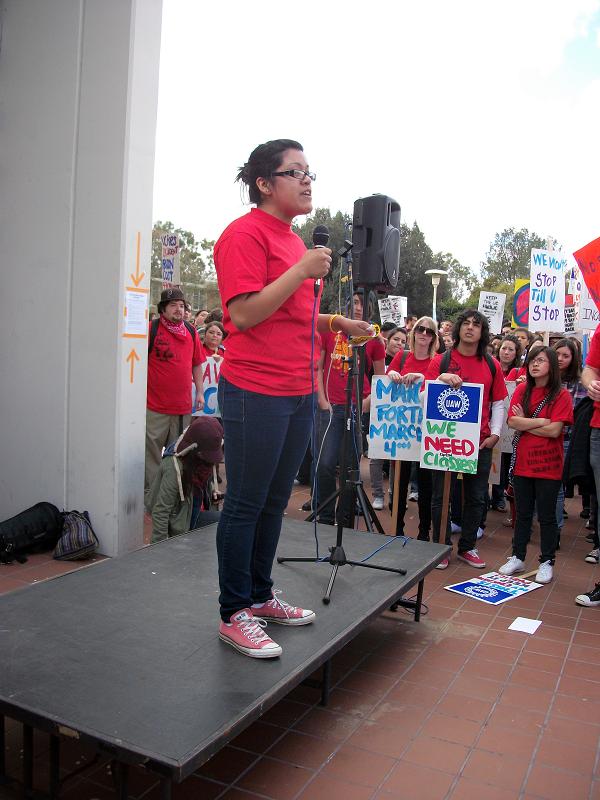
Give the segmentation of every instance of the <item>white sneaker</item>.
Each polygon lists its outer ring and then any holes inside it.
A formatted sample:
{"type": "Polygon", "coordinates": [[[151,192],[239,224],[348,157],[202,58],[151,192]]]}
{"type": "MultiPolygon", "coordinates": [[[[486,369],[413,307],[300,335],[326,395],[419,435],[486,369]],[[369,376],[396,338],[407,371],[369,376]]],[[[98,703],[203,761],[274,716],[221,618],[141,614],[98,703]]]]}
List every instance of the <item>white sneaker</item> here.
{"type": "Polygon", "coordinates": [[[455,523],[451,522],[451,534],[454,535],[459,534],[463,531],[462,530],[461,526],[455,524],[455,523]]]}
{"type": "Polygon", "coordinates": [[[509,576],[517,573],[525,571],[525,563],[517,557],[513,555],[508,560],[505,564],[498,569],[498,572],[503,575],[509,576]]]}
{"type": "Polygon", "coordinates": [[[534,580],[538,583],[546,584],[552,581],[553,575],[553,567],[550,561],[545,561],[540,564],[534,580]]]}
{"type": "Polygon", "coordinates": [[[372,506],[374,510],[383,510],[384,506],[384,498],[382,497],[375,497],[372,502],[372,506]]]}
{"type": "Polygon", "coordinates": [[[479,527],[476,534],[477,538],[477,539],[481,539],[483,537],[484,533],[484,529],[480,527],[479,527]]]}
{"type": "Polygon", "coordinates": [[[418,501],[418,492],[410,492],[408,496],[408,500],[411,501],[415,502],[418,501]]]}
{"type": "Polygon", "coordinates": [[[584,559],[586,563],[596,564],[600,563],[600,547],[591,551],[584,559]]]}

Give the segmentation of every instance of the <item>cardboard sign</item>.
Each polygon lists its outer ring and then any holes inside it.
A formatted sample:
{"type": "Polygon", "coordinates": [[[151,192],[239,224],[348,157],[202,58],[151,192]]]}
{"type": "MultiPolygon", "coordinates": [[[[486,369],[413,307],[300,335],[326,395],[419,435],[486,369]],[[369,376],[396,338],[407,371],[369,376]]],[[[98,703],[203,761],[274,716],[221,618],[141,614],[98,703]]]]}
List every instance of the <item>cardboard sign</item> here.
{"type": "Polygon", "coordinates": [[[531,249],[531,258],[530,290],[529,311],[529,329],[535,331],[564,331],[565,284],[565,269],[567,265],[567,260],[561,253],[538,249],[531,249]]]}
{"type": "Polygon", "coordinates": [[[529,311],[530,283],[528,279],[516,279],[514,286],[513,309],[513,314],[512,321],[513,327],[527,327],[529,320],[529,311]]]}
{"type": "Polygon", "coordinates": [[[564,334],[571,334],[575,332],[576,309],[574,305],[565,304],[564,313],[564,334]]]}
{"type": "Polygon", "coordinates": [[[500,334],[504,317],[504,311],[506,299],[506,295],[501,293],[496,293],[480,291],[478,310],[488,319],[490,334],[500,334]]]}
{"type": "Polygon", "coordinates": [[[200,410],[196,410],[196,394],[194,384],[192,387],[192,402],[193,416],[200,416],[204,415],[220,417],[221,415],[218,407],[217,394],[217,386],[222,362],[222,358],[216,359],[212,356],[208,356],[204,362],[203,371],[204,407],[200,410]]]}
{"type": "Polygon", "coordinates": [[[600,322],[600,310],[592,298],[586,284],[582,286],[578,311],[577,328],[584,331],[595,331],[600,322]]]}
{"type": "Polygon", "coordinates": [[[457,389],[453,389],[445,383],[437,381],[427,381],[425,391],[423,429],[421,448],[420,466],[425,468],[472,474],[477,473],[483,391],[483,385],[464,383],[457,389]]]}
{"type": "Polygon", "coordinates": [[[577,251],[573,254],[581,272],[590,296],[599,310],[600,308],[600,237],[577,251]]]}
{"type": "Polygon", "coordinates": [[[422,381],[408,386],[393,383],[387,376],[373,376],[372,381],[370,419],[368,438],[368,452],[369,458],[389,459],[403,461],[418,461],[420,454],[423,411],[419,396],[422,381]]]}
{"type": "Polygon", "coordinates": [[[504,576],[497,572],[491,572],[464,582],[444,587],[448,590],[492,605],[499,605],[541,587],[541,584],[514,576],[504,576]]]}
{"type": "Polygon", "coordinates": [[[507,426],[507,420],[508,412],[513,395],[516,388],[516,382],[512,381],[505,383],[508,394],[504,401],[504,419],[499,442],[498,444],[502,453],[512,453],[512,442],[515,431],[507,426]]]}
{"type": "Polygon", "coordinates": [[[398,326],[403,326],[407,315],[407,298],[400,296],[389,296],[378,300],[381,323],[392,322],[398,326]]]}
{"type": "Polygon", "coordinates": [[[180,268],[179,241],[178,234],[164,234],[160,236],[162,248],[162,255],[161,260],[163,284],[163,288],[167,288],[174,285],[180,285],[180,268]]]}

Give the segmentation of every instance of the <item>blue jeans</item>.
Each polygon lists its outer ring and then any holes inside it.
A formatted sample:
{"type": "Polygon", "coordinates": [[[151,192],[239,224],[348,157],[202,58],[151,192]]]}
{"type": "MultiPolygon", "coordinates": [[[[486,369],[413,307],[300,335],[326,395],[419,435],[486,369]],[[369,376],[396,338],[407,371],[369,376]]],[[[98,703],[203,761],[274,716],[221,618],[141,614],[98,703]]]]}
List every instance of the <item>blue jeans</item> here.
{"type": "MultiPolygon", "coordinates": [[[[339,404],[333,404],[331,422],[329,426],[330,415],[328,411],[322,410],[317,411],[317,450],[316,454],[319,459],[317,474],[317,498],[312,507],[316,508],[331,495],[336,492],[336,469],[341,460],[342,445],[345,426],[345,405],[339,404]]],[[[338,504],[337,515],[342,518],[345,527],[354,528],[354,511],[355,493],[347,490],[338,504]]],[[[351,435],[347,438],[346,467],[357,468],[358,436],[358,426],[354,423],[354,444],[351,435]]],[[[320,512],[319,521],[325,524],[334,525],[336,520],[336,503],[333,499],[320,512]]]]}
{"type": "MultiPolygon", "coordinates": [[[[457,552],[462,553],[475,548],[477,540],[477,531],[481,524],[487,506],[489,474],[492,460],[492,449],[484,448],[479,451],[477,472],[473,474],[463,473],[464,501],[462,512],[462,530],[457,552]]],[[[441,541],[440,530],[442,511],[443,490],[445,471],[432,470],[432,520],[433,542],[441,541]]],[[[445,535],[445,544],[451,544],[450,527],[450,514],[448,514],[447,529],[445,535]]]]}
{"type": "Polygon", "coordinates": [[[218,400],[224,427],[227,490],[217,530],[221,617],[227,623],[232,614],[255,603],[267,602],[272,596],[271,571],[281,530],[283,515],[291,494],[294,479],[307,448],[311,432],[313,395],[293,396],[271,396],[240,389],[221,376],[218,387],[218,400]]]}

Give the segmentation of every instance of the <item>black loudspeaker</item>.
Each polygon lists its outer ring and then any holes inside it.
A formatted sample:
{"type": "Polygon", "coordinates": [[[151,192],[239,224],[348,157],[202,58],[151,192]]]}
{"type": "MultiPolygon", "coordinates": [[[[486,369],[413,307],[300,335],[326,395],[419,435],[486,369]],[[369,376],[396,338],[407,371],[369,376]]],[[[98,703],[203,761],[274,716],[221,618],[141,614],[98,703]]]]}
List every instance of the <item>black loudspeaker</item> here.
{"type": "Polygon", "coordinates": [[[396,201],[385,195],[376,194],[355,200],[353,214],[352,250],[353,258],[353,280],[355,286],[366,286],[385,291],[396,287],[399,277],[400,241],[400,229],[401,207],[396,201]]]}

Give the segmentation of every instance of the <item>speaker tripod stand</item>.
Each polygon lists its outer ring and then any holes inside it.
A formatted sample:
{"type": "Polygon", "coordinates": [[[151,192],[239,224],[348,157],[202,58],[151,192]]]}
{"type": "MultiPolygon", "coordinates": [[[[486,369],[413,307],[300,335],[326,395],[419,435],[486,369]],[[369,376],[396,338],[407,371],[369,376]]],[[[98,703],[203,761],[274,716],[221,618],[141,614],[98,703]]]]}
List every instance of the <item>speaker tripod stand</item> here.
{"type": "MultiPolygon", "coordinates": [[[[380,533],[385,533],[363,488],[359,469],[350,469],[348,462],[348,453],[352,444],[351,437],[355,435],[353,422],[352,399],[354,388],[357,404],[357,409],[361,409],[362,385],[364,370],[363,358],[357,358],[361,347],[353,345],[349,357],[342,360],[349,366],[345,392],[344,430],[342,440],[342,449],[340,461],[340,482],[339,489],[329,497],[309,516],[307,520],[313,520],[323,507],[339,497],[336,544],[329,548],[330,555],[322,562],[331,564],[331,572],[323,599],[324,604],[330,604],[331,594],[339,568],[347,565],[395,573],[401,575],[406,575],[406,569],[386,567],[347,559],[343,545],[344,516],[343,509],[350,506],[354,516],[354,489],[357,494],[359,505],[364,516],[369,532],[373,532],[372,522],[380,533]]],[[[299,557],[277,557],[277,563],[291,562],[315,563],[315,558],[299,557]]],[[[359,414],[357,414],[356,426],[359,438],[358,455],[359,465],[362,446],[362,437],[359,414]]]]}

